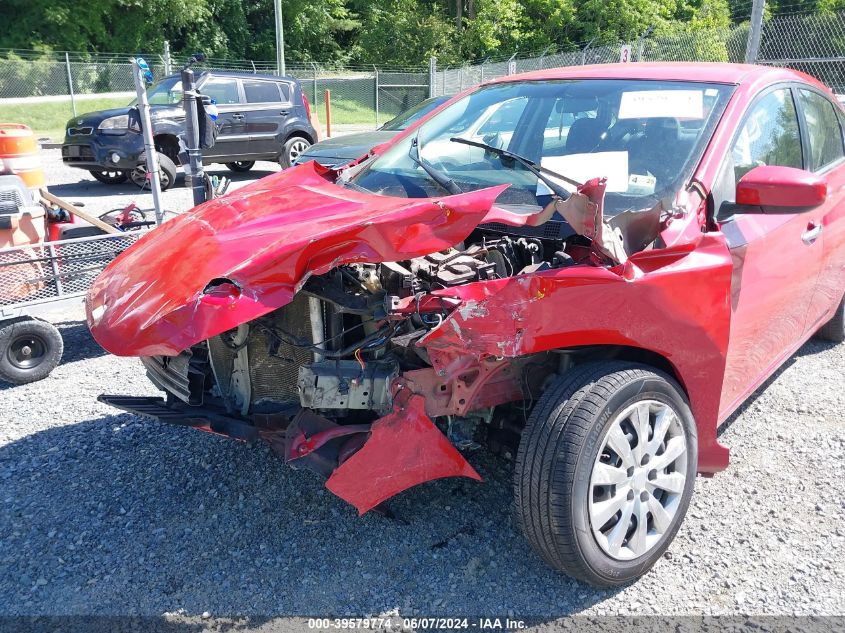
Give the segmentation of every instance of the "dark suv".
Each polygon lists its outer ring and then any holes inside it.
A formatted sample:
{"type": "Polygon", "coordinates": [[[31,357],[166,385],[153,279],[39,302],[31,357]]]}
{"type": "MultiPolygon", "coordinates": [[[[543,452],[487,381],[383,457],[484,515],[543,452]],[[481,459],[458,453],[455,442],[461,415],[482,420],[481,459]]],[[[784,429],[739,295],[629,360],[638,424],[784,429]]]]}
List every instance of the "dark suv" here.
{"type": "MultiPolygon", "coordinates": [[[[273,160],[288,168],[304,150],[318,139],[310,120],[310,107],[298,81],[290,77],[213,71],[201,71],[197,78],[198,91],[216,101],[219,113],[217,120],[218,135],[214,147],[203,151],[204,163],[224,163],[232,171],[248,171],[256,160],[273,160]]],[[[68,121],[62,151],[63,163],[88,170],[100,182],[115,184],[130,180],[143,186],[146,174],[143,165],[143,140],[133,103],[128,106],[84,114],[68,121]]],[[[160,154],[162,189],[170,188],[175,180],[180,138],[184,135],[181,82],[179,76],[167,76],[148,90],[156,147],[160,154]]]]}

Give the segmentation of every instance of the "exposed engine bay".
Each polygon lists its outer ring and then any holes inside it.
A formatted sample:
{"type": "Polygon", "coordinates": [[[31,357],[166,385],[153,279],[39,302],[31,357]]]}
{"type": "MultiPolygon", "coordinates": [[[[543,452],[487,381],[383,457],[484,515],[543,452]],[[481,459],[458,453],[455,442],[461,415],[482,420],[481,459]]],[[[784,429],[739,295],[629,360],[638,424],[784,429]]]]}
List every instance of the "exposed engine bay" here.
{"type": "MultiPolygon", "coordinates": [[[[88,297],[89,324],[98,341],[112,351],[140,356],[151,380],[166,393],[166,399],[102,395],[99,400],[125,410],[243,440],[265,440],[286,463],[327,476],[327,488],[365,513],[406,488],[446,476],[480,478],[459,450],[484,446],[513,457],[534,401],[558,374],[568,370],[580,352],[541,340],[559,327],[546,295],[561,288],[560,281],[618,267],[632,253],[657,243],[666,207],[661,201],[649,210],[602,218],[604,179],[589,181],[567,199],[556,198],[538,212],[490,208],[501,186],[435,200],[361,197],[325,183],[323,172],[313,167],[278,176],[303,181],[296,185],[326,208],[312,207],[297,221],[271,224],[278,233],[265,237],[263,197],[276,195],[273,189],[257,190],[226,206],[207,205],[201,212],[220,216],[236,240],[219,239],[197,216],[163,227],[159,240],[178,230],[190,260],[173,259],[169,276],[137,278],[133,262],[142,260],[153,241],[141,245],[100,278],[88,297]],[[245,232],[261,246],[231,250],[245,232]],[[310,223],[306,214],[323,213],[310,223]]],[[[620,280],[619,273],[604,272],[602,279],[620,280]]]]}
{"type": "MultiPolygon", "coordinates": [[[[514,412],[496,411],[496,405],[516,406],[518,419],[525,420],[524,394],[539,393],[542,379],[555,371],[559,357],[545,354],[510,362],[490,358],[490,364],[508,367],[491,381],[488,394],[476,390],[476,398],[454,398],[454,390],[486,382],[487,374],[439,380],[424,346],[418,345],[460,302],[437,292],[474,282],[504,279],[575,265],[595,257],[588,239],[572,234],[567,239],[508,235],[497,225],[477,228],[467,240],[453,248],[400,262],[345,264],[323,275],[310,276],[290,304],[196,345],[176,357],[155,356],[142,358],[151,380],[168,393],[172,403],[212,409],[257,429],[288,462],[299,462],[327,476],[363,445],[374,421],[395,409],[397,399],[414,393],[428,397],[425,410],[457,448],[474,448],[482,441],[504,455],[514,455],[520,432],[513,424],[514,412]],[[320,435],[322,444],[304,451],[305,441],[320,435]]],[[[238,289],[230,281],[220,278],[206,288],[206,294],[223,296],[238,289]]],[[[232,426],[211,419],[210,429],[238,437],[232,426]]]]}

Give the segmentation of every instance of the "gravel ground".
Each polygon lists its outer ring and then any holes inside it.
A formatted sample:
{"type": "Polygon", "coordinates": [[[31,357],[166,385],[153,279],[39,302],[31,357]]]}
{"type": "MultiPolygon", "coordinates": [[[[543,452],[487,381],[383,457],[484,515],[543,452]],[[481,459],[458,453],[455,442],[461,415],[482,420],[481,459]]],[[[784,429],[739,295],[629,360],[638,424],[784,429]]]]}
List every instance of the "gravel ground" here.
{"type": "Polygon", "coordinates": [[[845,501],[841,485],[845,440],[843,377],[845,347],[810,341],[728,424],[721,438],[732,450],[731,469],[711,479],[699,478],[689,514],[667,556],[644,579],[619,591],[597,590],[577,583],[546,568],[515,531],[509,516],[511,464],[478,451],[468,456],[487,483],[451,480],[430,483],[400,495],[392,506],[402,522],[369,515],[357,519],[354,510],[325,490],[316,475],[287,468],[263,445],[251,446],[117,412],[94,401],[98,393],[155,394],[136,361],[107,355],[93,342],[83,322],[70,320],[61,325],[68,349],[66,360],[47,380],[27,386],[0,386],[0,551],[0,614],[203,614],[375,614],[397,608],[401,614],[506,614],[552,618],[567,614],[845,614],[845,566],[841,554],[845,539],[845,501]]]}
{"type": "MultiPolygon", "coordinates": [[[[699,478],[688,516],[669,552],[644,579],[619,590],[596,590],[547,569],[515,530],[509,515],[512,464],[479,451],[467,456],[487,483],[453,480],[435,481],[400,495],[392,505],[401,522],[370,514],[358,519],[354,510],[328,492],[314,474],[285,467],[265,445],[249,445],[120,413],[95,401],[98,393],[156,394],[136,360],[107,356],[92,340],[78,310],[61,316],[67,351],[64,363],[42,382],[19,387],[0,386],[0,615],[119,614],[158,615],[168,612],[195,619],[205,615],[364,615],[396,609],[402,614],[510,615],[551,621],[566,614],[821,614],[845,614],[845,494],[841,483],[845,466],[845,346],[810,341],[724,426],[721,440],[733,450],[731,468],[711,479],[699,478]]],[[[99,203],[112,204],[111,195],[89,198],[99,203]]],[[[111,189],[93,182],[90,191],[111,189]]]]}

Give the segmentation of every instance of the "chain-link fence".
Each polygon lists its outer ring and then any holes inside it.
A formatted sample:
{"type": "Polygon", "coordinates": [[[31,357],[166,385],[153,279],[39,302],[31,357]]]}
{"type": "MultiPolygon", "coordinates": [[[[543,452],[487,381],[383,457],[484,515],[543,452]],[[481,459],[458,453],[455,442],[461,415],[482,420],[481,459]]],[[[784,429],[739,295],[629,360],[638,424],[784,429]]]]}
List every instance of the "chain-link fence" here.
{"type": "MultiPolygon", "coordinates": [[[[459,67],[438,70],[434,81],[434,94],[453,94],[475,84],[510,74],[559,67],[627,61],[701,61],[741,63],[745,61],[750,26],[747,22],[726,28],[691,31],[683,30],[676,33],[643,37],[631,42],[587,43],[578,50],[490,61],[459,67]]],[[[763,26],[757,63],[790,67],[817,77],[835,92],[845,92],[845,11],[803,14],[778,16],[768,19],[763,26]]]]}
{"type": "MultiPolygon", "coordinates": [[[[455,94],[468,87],[509,74],[557,67],[622,61],[623,55],[630,61],[703,61],[744,62],[750,29],[748,22],[725,28],[692,31],[680,25],[675,33],[645,36],[630,42],[590,42],[575,50],[522,56],[438,69],[432,65],[409,68],[362,66],[335,66],[295,63],[287,65],[287,73],[299,79],[307,96],[322,121],[325,115],[325,92],[331,91],[332,124],[376,127],[431,95],[455,94]]],[[[0,51],[0,119],[29,124],[41,136],[61,138],[65,121],[78,113],[124,105],[133,97],[131,66],[127,55],[60,53],[47,56],[40,52],[0,51]]],[[[818,77],[836,92],[845,93],[845,11],[777,16],[764,21],[757,63],[792,67],[818,77]]],[[[207,59],[200,68],[256,73],[275,73],[275,61],[207,59]]],[[[178,71],[185,59],[170,56],[167,51],[144,55],[157,78],[178,71]]]]}
{"type": "Polygon", "coordinates": [[[783,16],[767,21],[763,24],[758,63],[785,66],[813,75],[826,84],[836,93],[845,93],[845,11],[812,13],[783,16]]]}
{"type": "MultiPolygon", "coordinates": [[[[61,139],[66,120],[84,112],[126,105],[135,95],[130,61],[127,55],[87,55],[76,53],[60,53],[46,56],[42,53],[28,52],[0,51],[0,119],[28,124],[42,137],[61,139]]],[[[293,63],[286,66],[286,73],[300,80],[305,94],[321,122],[325,116],[325,96],[327,89],[331,95],[331,113],[333,125],[351,125],[374,128],[429,96],[429,68],[329,66],[312,63],[293,63]]],[[[196,66],[196,71],[209,70],[275,74],[275,61],[225,60],[211,58],[196,66]]],[[[186,59],[159,54],[144,54],[156,79],[178,72],[186,59]]]]}

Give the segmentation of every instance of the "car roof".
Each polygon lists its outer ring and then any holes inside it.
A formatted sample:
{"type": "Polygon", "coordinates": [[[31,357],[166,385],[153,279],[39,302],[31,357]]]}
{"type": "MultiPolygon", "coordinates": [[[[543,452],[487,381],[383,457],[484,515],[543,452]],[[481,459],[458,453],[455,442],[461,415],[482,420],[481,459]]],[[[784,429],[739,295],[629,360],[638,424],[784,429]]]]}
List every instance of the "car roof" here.
{"type": "Polygon", "coordinates": [[[215,76],[242,78],[249,78],[280,81],[278,80],[293,81],[297,81],[292,77],[287,75],[283,76],[259,73],[255,73],[247,71],[241,71],[217,70],[210,69],[204,70],[197,74],[202,75],[212,74],[215,76]]]}
{"type": "Polygon", "coordinates": [[[609,79],[672,80],[693,81],[709,83],[741,84],[762,82],[771,83],[782,81],[800,81],[822,86],[815,78],[794,70],[778,67],[744,64],[695,62],[635,62],[631,63],[603,64],[565,67],[534,71],[495,79],[487,83],[503,83],[511,81],[540,80],[593,79],[609,79]]]}
{"type": "MultiPolygon", "coordinates": [[[[262,73],[256,73],[245,71],[225,71],[209,69],[199,69],[196,73],[196,79],[210,74],[219,77],[246,78],[252,78],[266,80],[293,82],[299,83],[297,79],[289,75],[281,76],[262,73]]],[[[179,78],[180,76],[176,74],[172,74],[162,78],[163,79],[179,78]]]]}

